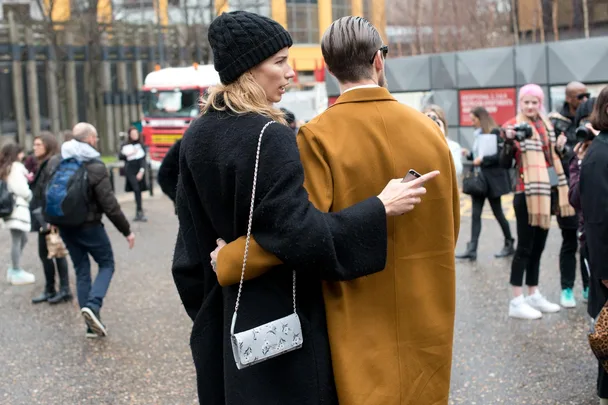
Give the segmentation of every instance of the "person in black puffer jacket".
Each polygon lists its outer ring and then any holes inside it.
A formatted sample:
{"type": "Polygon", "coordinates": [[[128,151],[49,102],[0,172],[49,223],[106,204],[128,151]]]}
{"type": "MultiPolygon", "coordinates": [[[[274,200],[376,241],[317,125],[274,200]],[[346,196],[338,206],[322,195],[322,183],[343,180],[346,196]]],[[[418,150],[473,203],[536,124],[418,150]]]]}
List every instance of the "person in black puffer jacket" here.
{"type": "Polygon", "coordinates": [[[157,179],[162,191],[175,203],[179,172],[179,154],[181,143],[181,138],[169,149],[163,160],[158,172],[157,179]]]}

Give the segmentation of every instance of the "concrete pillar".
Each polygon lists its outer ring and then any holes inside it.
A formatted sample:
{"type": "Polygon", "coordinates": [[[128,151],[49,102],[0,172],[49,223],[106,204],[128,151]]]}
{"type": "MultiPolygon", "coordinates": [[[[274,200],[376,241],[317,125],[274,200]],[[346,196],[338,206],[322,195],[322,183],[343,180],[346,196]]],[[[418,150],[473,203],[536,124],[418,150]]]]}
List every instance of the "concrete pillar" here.
{"type": "Polygon", "coordinates": [[[48,44],[48,50],[45,76],[46,74],[47,92],[47,98],[49,113],[49,118],[51,122],[51,131],[58,136],[60,132],[61,128],[59,110],[59,102],[57,78],[57,60],[55,50],[52,44],[48,44]]]}
{"type": "Polygon", "coordinates": [[[108,50],[106,46],[104,46],[102,51],[101,74],[101,93],[103,94],[104,116],[104,122],[105,136],[103,140],[106,151],[115,151],[115,140],[118,134],[115,132],[114,121],[113,98],[112,89],[110,64],[108,60],[108,50]]]}
{"type": "Polygon", "coordinates": [[[120,103],[122,122],[121,120],[122,127],[122,131],[126,131],[130,125],[130,111],[128,103],[129,102],[128,91],[128,83],[126,61],[126,51],[124,45],[124,31],[121,30],[117,35],[118,45],[117,77],[120,103]]]}
{"type": "Polygon", "coordinates": [[[25,146],[27,150],[31,149],[30,141],[33,142],[33,137],[39,136],[40,132],[40,107],[38,89],[38,85],[36,65],[36,50],[33,41],[33,33],[30,25],[25,27],[25,36],[27,48],[27,60],[26,64],[28,91],[28,103],[29,107],[30,129],[32,139],[27,139],[25,146]]]}
{"type": "Polygon", "coordinates": [[[17,137],[16,141],[21,145],[25,145],[26,137],[25,98],[23,88],[23,79],[21,59],[21,49],[16,23],[12,11],[8,12],[9,30],[9,40],[11,44],[12,54],[12,86],[15,112],[17,127],[17,137]]]}
{"type": "Polygon", "coordinates": [[[72,32],[66,30],[65,35],[65,41],[67,49],[66,68],[66,87],[67,104],[68,116],[68,127],[73,128],[78,122],[77,95],[76,85],[77,87],[76,78],[76,70],[74,57],[73,38],[72,32]]]}
{"type": "Polygon", "coordinates": [[[142,60],[142,56],[141,49],[143,44],[142,40],[142,36],[138,33],[137,38],[134,58],[133,69],[133,74],[134,98],[132,106],[132,117],[135,117],[134,121],[138,121],[142,118],[143,112],[141,106],[141,100],[139,99],[139,95],[143,86],[142,60]]]}

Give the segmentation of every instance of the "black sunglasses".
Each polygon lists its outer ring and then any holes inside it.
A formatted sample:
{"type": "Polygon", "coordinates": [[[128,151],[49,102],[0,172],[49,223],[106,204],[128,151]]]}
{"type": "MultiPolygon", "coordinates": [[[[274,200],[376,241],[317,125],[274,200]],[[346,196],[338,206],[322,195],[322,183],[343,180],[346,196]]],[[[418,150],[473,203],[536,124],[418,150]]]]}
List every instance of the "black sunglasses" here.
{"type": "Polygon", "coordinates": [[[370,64],[373,64],[376,57],[378,51],[382,51],[383,55],[383,56],[385,59],[388,53],[388,47],[387,45],[383,45],[376,51],[370,60],[370,64]]]}
{"type": "Polygon", "coordinates": [[[591,94],[587,92],[588,93],[582,93],[578,95],[577,94],[577,98],[578,100],[582,100],[586,98],[588,98],[586,99],[590,98],[591,94]]]}

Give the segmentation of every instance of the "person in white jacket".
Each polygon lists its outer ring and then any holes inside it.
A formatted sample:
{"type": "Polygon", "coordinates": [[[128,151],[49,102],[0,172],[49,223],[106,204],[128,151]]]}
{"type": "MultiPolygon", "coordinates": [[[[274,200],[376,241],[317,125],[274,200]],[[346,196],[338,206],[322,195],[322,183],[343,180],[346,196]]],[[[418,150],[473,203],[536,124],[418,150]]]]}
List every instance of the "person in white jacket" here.
{"type": "Polygon", "coordinates": [[[24,157],[23,149],[18,145],[10,143],[3,146],[0,152],[0,179],[6,182],[8,187],[9,192],[13,194],[15,203],[13,211],[10,216],[4,219],[4,227],[10,230],[12,239],[11,256],[12,266],[7,271],[7,282],[13,285],[20,285],[35,283],[35,278],[34,274],[24,271],[21,267],[20,262],[23,250],[27,242],[27,234],[31,229],[31,220],[29,207],[29,203],[32,198],[32,193],[28,184],[28,172],[24,165],[21,163],[24,157]]]}
{"type": "Polygon", "coordinates": [[[462,153],[462,149],[459,143],[448,138],[448,126],[445,113],[442,108],[436,105],[428,105],[421,111],[435,122],[436,122],[445,136],[452,156],[457,176],[461,175],[463,171],[462,153]]]}

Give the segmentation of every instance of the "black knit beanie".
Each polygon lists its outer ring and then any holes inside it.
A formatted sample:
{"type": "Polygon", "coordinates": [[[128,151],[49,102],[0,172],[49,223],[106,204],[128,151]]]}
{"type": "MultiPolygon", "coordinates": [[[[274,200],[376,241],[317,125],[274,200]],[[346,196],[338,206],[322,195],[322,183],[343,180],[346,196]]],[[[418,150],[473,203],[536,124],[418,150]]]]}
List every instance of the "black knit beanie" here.
{"type": "Polygon", "coordinates": [[[237,80],[241,75],[273,55],[285,47],[291,47],[293,43],[291,36],[280,24],[273,20],[258,14],[242,11],[221,14],[211,24],[208,31],[208,39],[213,52],[215,69],[219,74],[222,84],[229,84],[237,80]]]}

